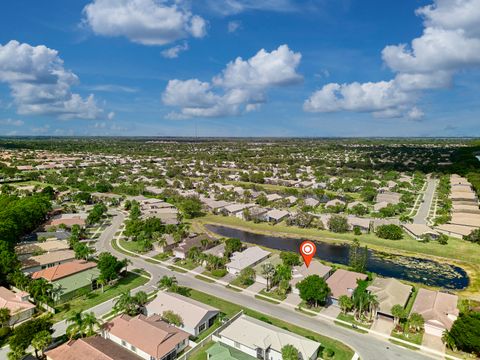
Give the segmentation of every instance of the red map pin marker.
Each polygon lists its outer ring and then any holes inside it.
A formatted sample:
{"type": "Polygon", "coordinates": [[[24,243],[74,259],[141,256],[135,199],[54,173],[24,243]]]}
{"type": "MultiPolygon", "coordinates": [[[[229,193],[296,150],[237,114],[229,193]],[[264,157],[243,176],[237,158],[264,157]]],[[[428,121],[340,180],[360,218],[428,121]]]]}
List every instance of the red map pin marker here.
{"type": "Polygon", "coordinates": [[[300,252],[302,256],[307,267],[308,268],[311,261],[316,252],[316,247],[314,243],[310,241],[306,240],[300,245],[300,252]]]}

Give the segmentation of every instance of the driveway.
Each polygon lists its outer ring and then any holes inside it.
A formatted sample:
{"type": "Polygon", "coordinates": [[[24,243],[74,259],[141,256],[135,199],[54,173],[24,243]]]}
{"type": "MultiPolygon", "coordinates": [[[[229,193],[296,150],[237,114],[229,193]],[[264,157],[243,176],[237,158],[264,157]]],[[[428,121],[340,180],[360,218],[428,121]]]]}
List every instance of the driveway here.
{"type": "Polygon", "coordinates": [[[441,337],[425,333],[423,337],[422,345],[434,349],[438,351],[444,352],[445,350],[445,346],[442,341],[441,337]]]}
{"type": "Polygon", "coordinates": [[[299,295],[293,293],[289,293],[287,297],[284,301],[284,303],[289,304],[294,306],[298,306],[301,302],[302,300],[299,295]]]}
{"type": "Polygon", "coordinates": [[[391,319],[387,319],[383,317],[378,317],[374,322],[371,329],[380,333],[387,334],[385,335],[390,335],[394,327],[394,321],[391,319]]]}
{"type": "Polygon", "coordinates": [[[266,287],[265,285],[258,282],[255,282],[255,283],[248,287],[247,290],[252,292],[256,294],[266,287]]]}
{"type": "Polygon", "coordinates": [[[320,311],[321,314],[336,319],[339,314],[340,314],[341,310],[340,308],[336,306],[331,305],[325,308],[320,311]]]}

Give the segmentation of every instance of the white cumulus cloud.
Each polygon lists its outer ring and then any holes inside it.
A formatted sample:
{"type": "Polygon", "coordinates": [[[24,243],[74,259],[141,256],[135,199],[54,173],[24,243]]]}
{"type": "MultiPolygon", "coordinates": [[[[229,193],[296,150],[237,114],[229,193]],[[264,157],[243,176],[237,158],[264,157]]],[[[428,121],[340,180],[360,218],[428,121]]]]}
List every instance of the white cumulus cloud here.
{"type": "Polygon", "coordinates": [[[182,43],[184,44],[180,44],[164,50],[161,53],[163,57],[171,59],[175,58],[179,58],[178,57],[180,53],[189,49],[188,43],[186,42],[182,43]]]}
{"type": "Polygon", "coordinates": [[[54,115],[64,119],[76,118],[93,119],[101,116],[103,110],[98,107],[93,95],[83,98],[78,94],[72,93],[71,87],[78,83],[78,77],[72,72],[64,67],[63,60],[58,56],[58,52],[43,45],[35,46],[13,40],[4,45],[0,45],[0,81],[8,84],[19,114],[30,115],[54,115]]]}
{"type": "Polygon", "coordinates": [[[170,118],[209,117],[229,116],[238,115],[245,111],[250,111],[258,109],[259,105],[266,102],[266,93],[269,88],[289,85],[297,83],[304,79],[296,71],[301,59],[301,54],[293,52],[287,45],[282,45],[270,52],[262,49],[250,59],[244,60],[240,57],[229,63],[221,73],[213,78],[211,82],[203,82],[197,79],[182,80],[174,79],[169,81],[162,97],[164,104],[180,108],[178,112],[174,112],[169,115],[170,118]]]}
{"type": "Polygon", "coordinates": [[[95,34],[106,36],[124,36],[133,42],[148,45],[164,45],[182,39],[190,37],[200,38],[206,35],[206,22],[202,17],[192,14],[189,10],[182,6],[179,1],[157,0],[95,0],[85,6],[83,23],[90,27],[95,34]]]}
{"type": "Polygon", "coordinates": [[[454,75],[460,71],[480,66],[480,0],[435,0],[433,4],[417,9],[416,14],[422,17],[425,28],[421,36],[412,40],[410,44],[389,45],[382,50],[382,57],[385,63],[396,75],[392,80],[373,83],[327,84],[313,94],[304,102],[304,110],[312,112],[351,111],[371,112],[375,117],[393,117],[402,116],[416,120],[420,119],[425,115],[416,105],[423,91],[452,87],[454,75]]]}

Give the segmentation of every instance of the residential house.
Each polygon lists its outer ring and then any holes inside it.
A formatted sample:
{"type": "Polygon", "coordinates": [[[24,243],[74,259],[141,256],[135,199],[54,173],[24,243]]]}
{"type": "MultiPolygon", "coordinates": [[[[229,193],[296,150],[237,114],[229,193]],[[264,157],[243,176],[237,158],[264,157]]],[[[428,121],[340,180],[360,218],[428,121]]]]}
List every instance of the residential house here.
{"type": "Polygon", "coordinates": [[[206,250],[211,247],[212,247],[213,243],[209,237],[205,235],[200,235],[186,238],[180,243],[179,243],[177,247],[173,249],[173,255],[177,258],[182,259],[186,259],[188,255],[189,250],[195,247],[200,248],[198,249],[203,249],[204,240],[208,240],[208,244],[206,250]]]}
{"type": "Polygon", "coordinates": [[[458,300],[458,296],[456,295],[420,288],[417,295],[411,311],[411,313],[418,313],[423,316],[425,323],[425,333],[441,337],[445,329],[446,330],[450,330],[459,313],[457,306],[458,300]]]}
{"type": "Polygon", "coordinates": [[[101,336],[91,336],[93,337],[82,338],[75,340],[71,340],[55,348],[45,352],[46,358],[48,360],[84,360],[88,359],[93,360],[139,360],[143,359],[139,356],[110,340],[102,338],[101,336]]]}
{"type": "Polygon", "coordinates": [[[428,226],[424,224],[406,223],[407,224],[402,224],[402,226],[407,233],[415,239],[418,240],[422,240],[424,236],[429,236],[433,239],[437,239],[439,237],[439,233],[428,226]]]}
{"type": "Polygon", "coordinates": [[[69,250],[69,245],[67,240],[50,240],[50,241],[31,243],[33,242],[21,243],[15,247],[15,252],[20,260],[23,260],[33,255],[39,255],[47,252],[51,252],[63,250],[69,250]]]}
{"type": "Polygon", "coordinates": [[[342,269],[337,269],[326,281],[328,285],[331,290],[330,299],[333,305],[338,305],[338,300],[340,296],[345,295],[351,297],[354,291],[357,287],[357,280],[366,280],[368,275],[342,269]]]}
{"type": "Polygon", "coordinates": [[[146,360],[171,360],[176,359],[177,355],[187,347],[189,343],[189,334],[186,332],[161,320],[159,315],[148,316],[140,315],[133,317],[123,314],[116,317],[104,325],[103,330],[103,337],[116,343],[136,354],[146,360]]]}
{"type": "Polygon", "coordinates": [[[146,305],[146,314],[149,316],[156,314],[161,316],[166,311],[171,311],[181,317],[183,324],[180,328],[193,336],[197,336],[203,331],[213,325],[218,314],[219,314],[219,310],[213,307],[181,295],[173,293],[163,292],[159,292],[153,301],[146,305]]]}
{"type": "Polygon", "coordinates": [[[306,206],[314,207],[318,206],[319,202],[317,199],[310,197],[309,197],[305,199],[304,202],[306,206]]]}
{"type": "Polygon", "coordinates": [[[173,250],[176,244],[174,237],[172,234],[163,234],[163,238],[164,242],[155,242],[153,243],[154,249],[161,252],[165,252],[173,250]]]}
{"type": "Polygon", "coordinates": [[[412,286],[404,284],[393,278],[386,278],[376,277],[367,289],[371,294],[376,295],[379,305],[377,311],[378,315],[389,318],[393,318],[391,311],[392,307],[398,304],[405,308],[412,291],[412,286]]]}
{"type": "Polygon", "coordinates": [[[69,262],[64,263],[35,272],[31,275],[33,279],[43,278],[53,285],[54,287],[59,289],[54,300],[58,302],[64,302],[76,296],[84,291],[91,290],[96,287],[96,281],[100,275],[100,272],[95,262],[87,262],[83,260],[74,260],[69,262]]]}
{"type": "Polygon", "coordinates": [[[23,291],[19,292],[14,292],[2,286],[0,288],[0,308],[7,308],[10,312],[11,317],[9,321],[9,325],[12,326],[27,320],[31,318],[35,311],[35,305],[34,305],[28,301],[29,297],[29,294],[23,291]]]}
{"type": "Polygon", "coordinates": [[[264,274],[263,273],[263,265],[267,264],[268,263],[272,265],[274,267],[283,263],[279,255],[280,254],[273,254],[273,255],[267,258],[256,265],[253,268],[255,272],[256,276],[255,281],[264,285],[267,285],[267,279],[266,279],[264,274]]]}
{"type": "Polygon", "coordinates": [[[237,275],[245,268],[254,266],[264,260],[270,256],[270,252],[264,250],[257,246],[253,246],[248,248],[242,252],[237,252],[233,253],[230,259],[230,262],[226,264],[227,270],[230,274],[237,275]]]}
{"type": "Polygon", "coordinates": [[[283,360],[281,350],[286,345],[293,345],[299,352],[299,359],[310,360],[316,360],[318,356],[318,351],[321,344],[291,332],[245,315],[242,315],[235,320],[227,327],[219,333],[218,337],[220,342],[258,359],[283,360]]]}
{"type": "Polygon", "coordinates": [[[317,275],[322,278],[326,280],[332,273],[332,267],[324,265],[320,262],[316,260],[312,260],[308,268],[304,262],[302,265],[293,267],[292,272],[292,278],[290,282],[293,294],[299,294],[299,290],[296,287],[297,283],[303,280],[307,277],[313,275],[317,275]]]}
{"type": "Polygon", "coordinates": [[[50,252],[44,254],[31,256],[21,261],[21,266],[22,270],[26,273],[32,273],[50,267],[68,262],[75,258],[75,254],[73,250],[62,250],[58,251],[50,252]]]}
{"type": "Polygon", "coordinates": [[[265,214],[265,219],[269,222],[277,223],[281,221],[290,215],[291,214],[287,211],[283,210],[274,209],[269,211],[265,214]]]}
{"type": "Polygon", "coordinates": [[[279,200],[283,198],[283,197],[279,195],[274,193],[275,194],[270,194],[266,195],[267,200],[270,202],[278,201],[279,200]]]}

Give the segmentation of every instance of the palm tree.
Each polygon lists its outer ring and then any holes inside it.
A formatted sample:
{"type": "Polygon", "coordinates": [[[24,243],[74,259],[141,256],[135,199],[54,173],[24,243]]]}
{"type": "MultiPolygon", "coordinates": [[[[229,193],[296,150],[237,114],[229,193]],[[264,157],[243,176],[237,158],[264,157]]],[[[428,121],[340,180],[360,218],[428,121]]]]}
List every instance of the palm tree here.
{"type": "Polygon", "coordinates": [[[81,311],[75,311],[71,316],[66,319],[66,323],[70,323],[67,328],[66,330],[66,334],[67,334],[70,340],[75,338],[76,337],[82,337],[84,328],[84,320],[81,311]]]}
{"type": "Polygon", "coordinates": [[[114,305],[114,309],[117,311],[122,311],[128,314],[132,314],[134,312],[135,302],[134,304],[134,299],[131,295],[129,290],[125,290],[120,296],[117,300],[114,305]]]}
{"type": "Polygon", "coordinates": [[[166,288],[170,290],[171,289],[177,286],[178,282],[175,276],[171,276],[171,277],[165,275],[158,281],[157,286],[160,288],[166,288]]]}
{"type": "Polygon", "coordinates": [[[275,270],[274,266],[271,263],[267,262],[269,263],[262,264],[262,274],[265,278],[267,281],[267,291],[269,291],[270,290],[271,282],[275,274],[275,270]]]}
{"type": "Polygon", "coordinates": [[[127,258],[126,257],[123,261],[122,259],[123,267],[125,272],[128,272],[128,265],[132,265],[133,264],[131,260],[127,258]]]}
{"type": "Polygon", "coordinates": [[[423,328],[425,320],[424,319],[422,315],[417,313],[413,313],[410,315],[409,322],[409,327],[415,331],[419,331],[423,328]]]}
{"type": "Polygon", "coordinates": [[[91,312],[83,314],[83,329],[86,336],[93,336],[95,333],[95,329],[96,327],[100,327],[100,323],[93,312],[91,312]]]}
{"type": "Polygon", "coordinates": [[[143,308],[148,302],[148,295],[144,291],[140,291],[136,293],[134,297],[134,301],[135,303],[138,308],[139,309],[143,308]]]}
{"type": "Polygon", "coordinates": [[[52,337],[50,333],[46,330],[43,330],[39,332],[32,338],[31,344],[35,351],[35,355],[37,359],[41,359],[45,358],[44,351],[47,346],[52,343],[52,337]],[[41,356],[40,357],[38,353],[39,351],[41,352],[41,356]]]}
{"type": "Polygon", "coordinates": [[[369,319],[372,320],[375,318],[379,304],[377,296],[369,293],[368,299],[369,313],[369,319]]]}
{"type": "Polygon", "coordinates": [[[345,295],[341,295],[338,300],[339,301],[339,305],[343,313],[345,314],[353,307],[353,303],[351,298],[349,296],[345,295]]]}
{"type": "Polygon", "coordinates": [[[394,323],[396,327],[399,324],[400,320],[404,318],[405,316],[405,311],[402,305],[397,304],[392,307],[391,312],[394,317],[394,323]]]}
{"type": "Polygon", "coordinates": [[[96,279],[97,284],[101,285],[101,290],[102,288],[101,292],[103,293],[104,291],[104,287],[108,282],[101,274],[97,280],[96,279]]]}
{"type": "Polygon", "coordinates": [[[448,330],[445,330],[442,335],[442,342],[449,348],[453,350],[456,350],[456,346],[455,341],[448,330]]]}

